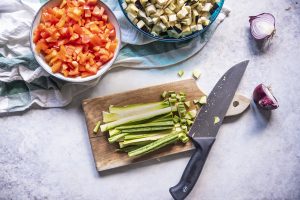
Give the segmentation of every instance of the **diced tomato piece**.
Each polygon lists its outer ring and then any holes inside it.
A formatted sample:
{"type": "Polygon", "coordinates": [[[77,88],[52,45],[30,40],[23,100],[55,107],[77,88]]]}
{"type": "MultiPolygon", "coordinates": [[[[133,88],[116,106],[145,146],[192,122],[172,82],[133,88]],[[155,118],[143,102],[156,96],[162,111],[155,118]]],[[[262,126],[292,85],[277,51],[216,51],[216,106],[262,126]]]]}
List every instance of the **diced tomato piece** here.
{"type": "Polygon", "coordinates": [[[110,39],[111,38],[115,38],[116,37],[116,33],[114,29],[110,31],[109,34],[110,39]]]}
{"type": "Polygon", "coordinates": [[[93,24],[89,27],[90,29],[93,33],[99,33],[100,31],[99,27],[95,24],[93,24]]]}
{"type": "Polygon", "coordinates": [[[85,67],[82,65],[80,66],[79,67],[79,72],[86,72],[87,71],[85,67]]]}
{"type": "Polygon", "coordinates": [[[88,18],[92,16],[92,14],[90,10],[85,10],[85,17],[88,18]]]}
{"type": "Polygon", "coordinates": [[[79,38],[79,35],[75,33],[71,36],[70,41],[71,41],[75,40],[79,38]]]}
{"type": "Polygon", "coordinates": [[[106,15],[102,15],[102,20],[106,22],[108,21],[108,16],[106,15]]]}
{"type": "Polygon", "coordinates": [[[77,67],[76,69],[70,71],[68,75],[70,76],[74,76],[79,75],[79,71],[77,67]]]}
{"type": "Polygon", "coordinates": [[[55,25],[59,28],[60,28],[64,26],[66,21],[66,15],[64,15],[60,18],[59,22],[55,25]]]}
{"type": "Polygon", "coordinates": [[[91,43],[96,46],[101,46],[105,45],[106,41],[106,40],[100,38],[99,36],[95,35],[91,38],[91,43]]]}
{"type": "Polygon", "coordinates": [[[60,5],[60,8],[62,8],[67,4],[67,0],[63,0],[60,5]]]}
{"type": "Polygon", "coordinates": [[[111,23],[107,23],[106,26],[109,30],[113,30],[114,28],[114,27],[111,23]]]}
{"type": "Polygon", "coordinates": [[[33,40],[34,42],[35,43],[39,41],[41,39],[40,30],[36,29],[34,32],[33,40]]]}
{"type": "Polygon", "coordinates": [[[95,6],[93,10],[92,15],[99,17],[100,17],[104,14],[104,10],[105,11],[103,7],[100,7],[100,8],[97,6],[95,6]]]}
{"type": "Polygon", "coordinates": [[[105,63],[109,60],[109,56],[107,55],[101,55],[100,58],[101,62],[105,63]]]}
{"type": "Polygon", "coordinates": [[[109,49],[108,47],[109,52],[114,53],[116,48],[117,48],[117,43],[116,42],[112,42],[109,47],[109,49]]]}
{"type": "Polygon", "coordinates": [[[60,61],[56,62],[51,68],[53,73],[59,72],[62,66],[62,62],[60,61]]]}
{"type": "Polygon", "coordinates": [[[87,4],[90,5],[96,5],[97,4],[97,0],[87,0],[87,4]]]}
{"type": "Polygon", "coordinates": [[[94,73],[84,72],[82,72],[81,75],[82,79],[83,78],[90,76],[95,75],[94,73]]]}
{"type": "Polygon", "coordinates": [[[73,31],[78,34],[80,35],[84,33],[82,28],[77,24],[74,24],[73,27],[73,31]]]}
{"type": "Polygon", "coordinates": [[[46,51],[44,50],[48,49],[48,45],[47,45],[45,40],[43,39],[42,39],[38,41],[36,45],[36,50],[39,54],[41,51],[46,51]]]}
{"type": "Polygon", "coordinates": [[[89,35],[88,35],[85,34],[81,36],[81,39],[83,40],[81,40],[83,44],[85,44],[89,43],[91,39],[89,35]]]}

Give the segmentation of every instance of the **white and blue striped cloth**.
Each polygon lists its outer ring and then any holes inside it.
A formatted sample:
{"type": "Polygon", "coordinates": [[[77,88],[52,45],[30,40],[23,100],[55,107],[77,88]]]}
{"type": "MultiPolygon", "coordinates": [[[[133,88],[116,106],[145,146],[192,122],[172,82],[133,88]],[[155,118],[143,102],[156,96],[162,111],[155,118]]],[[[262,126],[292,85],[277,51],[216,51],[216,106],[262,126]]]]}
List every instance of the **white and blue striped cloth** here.
{"type": "MultiPolygon", "coordinates": [[[[35,104],[41,107],[61,107],[70,103],[73,97],[87,89],[96,85],[98,80],[82,84],[74,84],[65,82],[57,79],[51,76],[42,69],[34,59],[29,47],[29,36],[30,28],[35,12],[45,0],[2,0],[0,3],[0,99],[0,113],[19,111],[25,110],[35,104]]],[[[178,43],[164,43],[152,40],[142,35],[133,28],[123,15],[116,0],[104,0],[115,13],[121,25],[122,37],[122,48],[119,55],[112,68],[120,67],[141,68],[153,68],[169,66],[185,60],[192,56],[201,50],[212,36],[217,27],[226,17],[230,13],[229,9],[224,8],[212,26],[203,35],[189,41],[178,43]]]]}

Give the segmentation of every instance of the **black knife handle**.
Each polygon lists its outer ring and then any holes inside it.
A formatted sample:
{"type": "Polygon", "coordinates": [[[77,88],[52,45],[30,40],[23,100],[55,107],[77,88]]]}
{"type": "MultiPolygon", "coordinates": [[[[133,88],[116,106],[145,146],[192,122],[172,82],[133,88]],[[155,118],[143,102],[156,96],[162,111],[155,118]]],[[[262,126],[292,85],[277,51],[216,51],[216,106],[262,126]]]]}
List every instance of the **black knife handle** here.
{"type": "Polygon", "coordinates": [[[201,172],[211,147],[214,141],[214,139],[210,139],[208,140],[198,141],[198,143],[195,142],[195,146],[196,148],[184,171],[182,176],[178,184],[177,185],[170,188],[169,191],[174,199],[177,200],[181,200],[185,199],[188,194],[190,193],[198,179],[199,176],[201,172]]]}

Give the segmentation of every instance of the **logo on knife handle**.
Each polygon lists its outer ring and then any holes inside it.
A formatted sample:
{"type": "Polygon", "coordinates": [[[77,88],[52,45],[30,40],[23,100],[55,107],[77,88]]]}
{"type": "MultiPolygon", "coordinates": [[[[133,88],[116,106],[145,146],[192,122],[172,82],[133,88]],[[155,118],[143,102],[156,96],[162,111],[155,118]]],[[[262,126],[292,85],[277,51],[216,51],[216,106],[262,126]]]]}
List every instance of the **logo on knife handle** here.
{"type": "Polygon", "coordinates": [[[187,186],[184,186],[182,191],[185,193],[187,192],[188,188],[187,186]]]}

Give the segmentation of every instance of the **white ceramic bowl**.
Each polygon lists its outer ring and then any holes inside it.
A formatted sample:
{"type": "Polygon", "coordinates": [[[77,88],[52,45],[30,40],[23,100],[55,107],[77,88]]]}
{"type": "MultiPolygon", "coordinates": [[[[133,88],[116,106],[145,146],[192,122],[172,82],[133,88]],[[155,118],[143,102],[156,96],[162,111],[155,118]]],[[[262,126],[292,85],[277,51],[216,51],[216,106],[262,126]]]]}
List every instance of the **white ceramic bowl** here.
{"type": "Polygon", "coordinates": [[[33,35],[34,31],[40,22],[41,14],[43,8],[52,7],[54,7],[60,5],[61,1],[62,0],[50,0],[42,6],[38,11],[36,14],[31,27],[30,38],[30,43],[31,49],[35,58],[40,65],[50,74],[62,80],[64,80],[70,82],[77,82],[77,83],[89,81],[98,78],[108,70],[115,60],[119,52],[121,45],[121,36],[120,27],[116,17],[114,14],[106,4],[99,0],[98,1],[98,5],[104,7],[105,11],[108,16],[109,22],[113,24],[115,28],[116,33],[116,37],[118,40],[118,45],[115,51],[114,56],[111,60],[103,65],[98,71],[95,75],[83,78],[79,77],[72,78],[63,76],[62,74],[58,73],[52,73],[51,68],[46,62],[43,55],[36,52],[35,50],[35,46],[36,46],[33,41],[33,35]]]}

